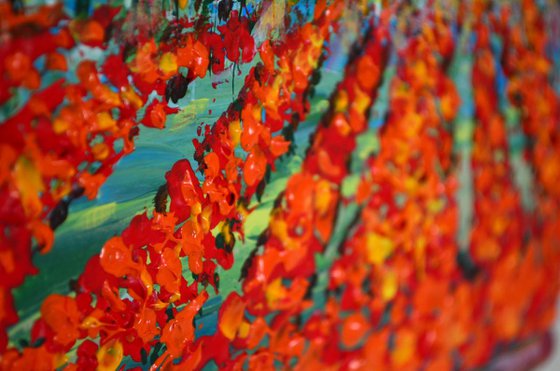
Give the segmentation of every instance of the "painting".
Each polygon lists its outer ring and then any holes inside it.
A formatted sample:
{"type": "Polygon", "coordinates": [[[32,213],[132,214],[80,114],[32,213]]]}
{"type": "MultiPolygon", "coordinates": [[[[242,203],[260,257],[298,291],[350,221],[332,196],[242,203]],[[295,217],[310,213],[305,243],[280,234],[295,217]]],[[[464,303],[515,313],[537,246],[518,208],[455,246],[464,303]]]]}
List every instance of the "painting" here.
{"type": "Polygon", "coordinates": [[[554,354],[554,330],[560,278],[560,2],[549,0],[173,0],[0,0],[0,370],[449,370],[530,370],[554,354]]]}

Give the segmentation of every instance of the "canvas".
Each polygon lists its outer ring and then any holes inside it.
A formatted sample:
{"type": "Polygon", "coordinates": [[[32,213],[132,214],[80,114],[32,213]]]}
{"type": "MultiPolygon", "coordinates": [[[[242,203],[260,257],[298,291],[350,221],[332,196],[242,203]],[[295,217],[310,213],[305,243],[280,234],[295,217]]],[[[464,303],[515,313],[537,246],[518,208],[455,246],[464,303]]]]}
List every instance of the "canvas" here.
{"type": "Polygon", "coordinates": [[[147,370],[238,369],[351,370],[530,370],[552,354],[560,269],[560,46],[560,5],[557,1],[439,0],[414,1],[310,0],[209,0],[0,1],[0,370],[147,370]]]}

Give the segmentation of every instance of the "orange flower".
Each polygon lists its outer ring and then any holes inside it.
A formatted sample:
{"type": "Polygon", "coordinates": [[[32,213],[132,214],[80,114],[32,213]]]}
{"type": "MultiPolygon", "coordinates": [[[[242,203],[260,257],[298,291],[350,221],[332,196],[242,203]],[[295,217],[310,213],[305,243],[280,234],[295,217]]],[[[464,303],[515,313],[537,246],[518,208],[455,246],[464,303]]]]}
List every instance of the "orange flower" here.
{"type": "Polygon", "coordinates": [[[370,326],[369,323],[363,315],[359,312],[352,314],[345,319],[342,326],[341,337],[342,344],[347,348],[351,348],[359,344],[362,339],[369,329],[370,326]]]}
{"type": "Polygon", "coordinates": [[[162,331],[161,342],[165,343],[167,347],[166,353],[170,355],[173,358],[179,358],[183,352],[183,350],[186,345],[194,340],[194,334],[193,319],[204,303],[208,299],[208,294],[204,291],[194,300],[188,304],[184,309],[179,312],[175,318],[168,322],[162,331]]]}
{"type": "Polygon", "coordinates": [[[55,334],[53,340],[66,347],[72,345],[80,335],[79,329],[81,316],[76,303],[74,299],[72,298],[56,294],[54,294],[47,297],[41,306],[41,315],[45,322],[55,334]]]}
{"type": "Polygon", "coordinates": [[[226,338],[230,340],[234,339],[242,323],[244,317],[245,305],[240,296],[234,292],[228,296],[221,306],[218,318],[219,328],[226,338]]]}

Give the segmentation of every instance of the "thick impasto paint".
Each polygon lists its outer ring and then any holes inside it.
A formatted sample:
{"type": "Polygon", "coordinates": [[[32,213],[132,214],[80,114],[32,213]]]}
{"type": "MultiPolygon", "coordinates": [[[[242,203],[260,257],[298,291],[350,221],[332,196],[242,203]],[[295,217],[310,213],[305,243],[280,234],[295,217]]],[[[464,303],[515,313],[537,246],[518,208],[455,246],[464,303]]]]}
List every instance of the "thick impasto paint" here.
{"type": "Polygon", "coordinates": [[[416,1],[302,0],[247,0],[4,1],[0,4],[0,370],[294,369],[395,370],[531,369],[549,354],[560,275],[560,5],[557,1],[439,0],[416,1]]]}

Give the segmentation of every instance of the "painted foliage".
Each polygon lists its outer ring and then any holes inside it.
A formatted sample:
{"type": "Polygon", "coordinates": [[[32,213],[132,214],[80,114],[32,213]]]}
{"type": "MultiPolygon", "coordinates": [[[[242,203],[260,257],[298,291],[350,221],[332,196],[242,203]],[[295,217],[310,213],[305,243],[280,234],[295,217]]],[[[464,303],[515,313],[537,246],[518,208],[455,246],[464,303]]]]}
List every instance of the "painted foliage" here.
{"type": "Polygon", "coordinates": [[[519,353],[515,366],[528,368],[547,355],[548,332],[554,320],[560,268],[560,107],[558,78],[560,5],[552,1],[235,1],[139,1],[113,3],[82,1],[45,4],[22,1],[0,2],[0,369],[275,369],[472,369],[482,367],[508,367],[507,354],[519,353]]]}

